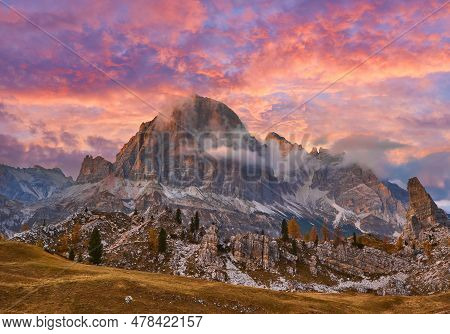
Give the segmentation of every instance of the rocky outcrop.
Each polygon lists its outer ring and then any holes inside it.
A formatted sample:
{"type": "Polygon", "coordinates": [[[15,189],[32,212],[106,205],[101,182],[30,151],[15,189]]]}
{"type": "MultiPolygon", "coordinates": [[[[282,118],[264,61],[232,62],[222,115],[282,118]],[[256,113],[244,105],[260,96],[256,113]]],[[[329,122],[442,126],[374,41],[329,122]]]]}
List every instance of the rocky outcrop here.
{"type": "Polygon", "coordinates": [[[407,212],[407,224],[404,231],[404,235],[408,239],[429,240],[430,242],[432,237],[430,233],[440,227],[448,227],[448,217],[444,210],[437,207],[437,206],[420,182],[416,176],[408,180],[409,208],[407,212]]]}
{"type": "Polygon", "coordinates": [[[245,267],[249,269],[255,268],[260,268],[267,269],[276,265],[279,259],[279,254],[277,242],[269,237],[262,234],[248,233],[240,234],[232,237],[230,242],[231,248],[231,252],[236,262],[245,265],[245,267]]]}
{"type": "Polygon", "coordinates": [[[102,157],[98,156],[94,158],[88,154],[83,161],[79,175],[76,182],[81,184],[84,183],[95,183],[100,181],[109,175],[113,172],[113,164],[102,157]]]}
{"type": "Polygon", "coordinates": [[[393,196],[389,188],[379,180],[373,172],[356,164],[347,165],[340,163],[327,163],[315,172],[312,181],[312,187],[328,192],[327,196],[335,201],[337,205],[356,214],[363,232],[376,234],[382,236],[389,236],[396,232],[401,232],[406,221],[405,217],[406,211],[406,204],[402,201],[393,196]]]}
{"type": "Polygon", "coordinates": [[[217,256],[218,236],[217,234],[218,230],[215,224],[212,224],[206,231],[202,239],[199,250],[199,262],[203,264],[210,264],[215,262],[217,256]]]}
{"type": "Polygon", "coordinates": [[[340,272],[345,272],[357,276],[371,275],[378,274],[395,273],[406,269],[410,270],[411,266],[410,262],[399,257],[394,256],[377,249],[366,247],[362,249],[347,245],[339,245],[338,247],[334,247],[329,241],[328,243],[319,244],[316,251],[317,257],[321,263],[340,272]]]}

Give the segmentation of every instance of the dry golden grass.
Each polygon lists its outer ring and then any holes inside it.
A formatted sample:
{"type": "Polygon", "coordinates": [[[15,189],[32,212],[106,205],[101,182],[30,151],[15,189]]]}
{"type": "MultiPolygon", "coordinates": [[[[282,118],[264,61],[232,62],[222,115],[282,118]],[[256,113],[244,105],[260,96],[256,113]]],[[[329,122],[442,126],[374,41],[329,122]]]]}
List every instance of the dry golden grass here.
{"type": "Polygon", "coordinates": [[[261,289],[243,287],[208,281],[158,274],[78,264],[47,253],[37,247],[15,242],[0,242],[0,313],[238,313],[242,312],[249,313],[422,313],[449,312],[449,293],[430,296],[399,297],[395,296],[377,296],[365,294],[284,293],[261,289]],[[133,296],[134,302],[130,304],[125,303],[124,298],[129,295],[133,296]]]}

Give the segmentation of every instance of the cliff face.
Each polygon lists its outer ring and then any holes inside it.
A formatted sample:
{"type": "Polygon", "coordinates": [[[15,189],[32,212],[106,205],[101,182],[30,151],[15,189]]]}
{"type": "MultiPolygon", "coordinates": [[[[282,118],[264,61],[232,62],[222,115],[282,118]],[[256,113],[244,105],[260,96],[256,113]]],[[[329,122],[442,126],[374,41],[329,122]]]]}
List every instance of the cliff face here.
{"type": "Polygon", "coordinates": [[[417,178],[415,177],[408,180],[409,208],[407,212],[407,224],[405,228],[405,236],[409,239],[425,239],[425,235],[428,235],[431,230],[441,227],[445,227],[448,226],[448,217],[444,210],[438,208],[436,204],[417,178]]]}
{"type": "Polygon", "coordinates": [[[121,150],[117,156],[114,166],[116,176],[133,180],[155,180],[162,184],[178,187],[204,187],[206,191],[229,196],[271,202],[281,198],[280,191],[267,185],[274,177],[271,169],[263,163],[262,151],[263,145],[250,135],[236,114],[224,104],[205,97],[195,96],[174,107],[170,115],[158,116],[150,122],[143,123],[138,131],[121,150]]]}
{"type": "Polygon", "coordinates": [[[76,182],[81,184],[84,183],[94,183],[100,181],[113,172],[113,164],[102,157],[98,156],[94,158],[88,154],[83,161],[79,175],[76,182]]]}

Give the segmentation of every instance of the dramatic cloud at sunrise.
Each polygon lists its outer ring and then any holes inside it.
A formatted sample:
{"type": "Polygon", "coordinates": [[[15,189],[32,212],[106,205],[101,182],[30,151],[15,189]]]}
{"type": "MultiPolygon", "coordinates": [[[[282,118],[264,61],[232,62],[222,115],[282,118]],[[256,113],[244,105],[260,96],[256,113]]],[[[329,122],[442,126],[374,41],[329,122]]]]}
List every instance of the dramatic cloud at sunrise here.
{"type": "Polygon", "coordinates": [[[110,160],[143,122],[151,120],[170,97],[195,93],[222,101],[235,111],[254,135],[264,137],[267,132],[274,131],[297,142],[307,137],[306,149],[318,146],[352,152],[352,158],[367,164],[381,177],[405,183],[409,177],[417,175],[441,204],[450,203],[450,28],[450,4],[421,21],[444,4],[444,0],[308,1],[205,1],[139,0],[127,2],[111,0],[87,1],[36,1],[4,0],[25,16],[31,23],[0,2],[0,162],[16,166],[40,164],[46,167],[61,167],[67,174],[77,175],[83,154],[101,154],[110,160]],[[347,73],[379,49],[384,49],[353,71],[347,73]],[[397,40],[399,36],[419,22],[420,24],[397,40]],[[316,96],[322,90],[339,78],[338,82],[316,96]]]}

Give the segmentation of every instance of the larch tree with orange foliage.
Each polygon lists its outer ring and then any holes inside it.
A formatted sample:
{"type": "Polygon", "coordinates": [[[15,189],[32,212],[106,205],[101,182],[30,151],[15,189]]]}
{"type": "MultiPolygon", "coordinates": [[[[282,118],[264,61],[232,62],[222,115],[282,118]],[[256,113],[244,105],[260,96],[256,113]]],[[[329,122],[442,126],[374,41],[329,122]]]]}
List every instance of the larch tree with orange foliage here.
{"type": "Polygon", "coordinates": [[[73,227],[71,235],[71,241],[72,245],[78,244],[80,240],[80,235],[81,225],[78,223],[76,223],[73,227]]]}
{"type": "Polygon", "coordinates": [[[318,235],[317,230],[315,226],[313,226],[310,231],[309,234],[309,241],[311,241],[315,243],[316,244],[318,244],[318,235]]]}
{"type": "Polygon", "coordinates": [[[298,224],[295,218],[291,218],[288,222],[288,234],[291,239],[301,239],[302,235],[301,234],[300,226],[298,224]]]}
{"type": "Polygon", "coordinates": [[[150,250],[154,252],[154,253],[158,252],[158,245],[159,247],[158,238],[158,233],[157,229],[153,228],[150,228],[148,232],[148,241],[150,250]]]}

